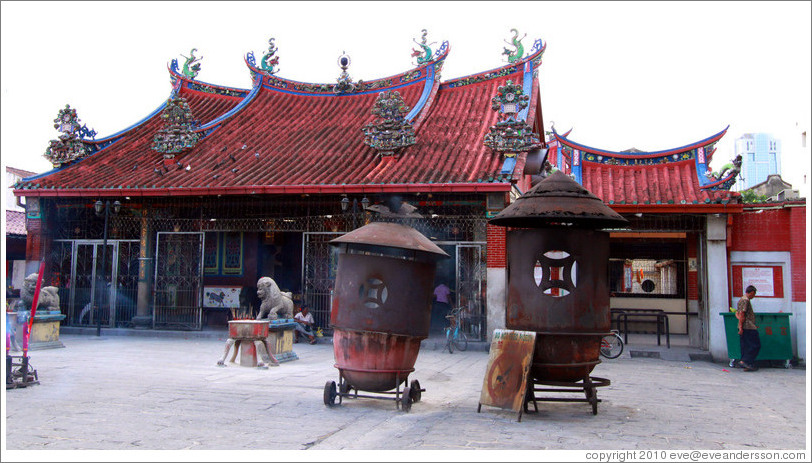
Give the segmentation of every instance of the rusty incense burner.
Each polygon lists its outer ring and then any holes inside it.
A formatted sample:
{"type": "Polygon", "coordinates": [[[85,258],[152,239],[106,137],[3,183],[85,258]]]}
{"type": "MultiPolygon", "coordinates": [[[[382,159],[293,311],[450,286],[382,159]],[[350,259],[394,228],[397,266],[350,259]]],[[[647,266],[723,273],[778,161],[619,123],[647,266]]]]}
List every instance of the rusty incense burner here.
{"type": "Polygon", "coordinates": [[[340,371],[338,390],[332,380],[325,385],[325,404],[333,406],[336,397],[360,397],[358,391],[395,394],[395,400],[404,410],[408,410],[412,402],[418,401],[422,390],[416,380],[403,389],[403,398],[399,387],[408,383],[408,375],[412,372],[422,340],[428,337],[435,270],[437,259],[448,257],[446,253],[415,229],[396,223],[373,222],[329,242],[339,249],[338,265],[331,314],[331,321],[336,368],[340,371]]]}
{"type": "Polygon", "coordinates": [[[489,221],[494,225],[511,227],[507,234],[508,278],[506,324],[507,329],[533,331],[537,332],[531,376],[535,383],[570,383],[580,381],[590,384],[589,374],[598,363],[601,338],[610,332],[609,290],[607,281],[609,250],[609,234],[599,229],[625,226],[628,221],[605,205],[602,201],[566,175],[557,170],[489,221]]]}

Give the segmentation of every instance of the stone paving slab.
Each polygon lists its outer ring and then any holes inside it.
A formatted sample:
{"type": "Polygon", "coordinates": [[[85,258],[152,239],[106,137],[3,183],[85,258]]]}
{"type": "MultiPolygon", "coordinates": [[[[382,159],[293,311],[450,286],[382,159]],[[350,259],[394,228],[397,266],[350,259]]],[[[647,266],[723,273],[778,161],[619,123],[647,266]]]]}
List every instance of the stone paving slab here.
{"type": "Polygon", "coordinates": [[[179,450],[462,450],[711,449],[804,449],[807,441],[807,371],[798,369],[766,368],[751,373],[708,362],[683,362],[625,356],[598,364],[592,375],[610,379],[612,385],[598,389],[598,415],[593,415],[589,404],[540,402],[538,414],[525,414],[519,423],[515,413],[484,406],[476,413],[488,356],[484,351],[449,352],[422,349],[410,379],[417,379],[426,390],[408,414],[397,410],[393,400],[345,399],[341,406],[326,407],[322,399],[325,382],[338,380],[331,344],[296,344],[293,349],[301,359],[266,369],[215,365],[222,354],[225,338],[93,336],[65,334],[61,337],[66,348],[31,352],[31,360],[42,384],[4,392],[4,450],[179,450]]]}

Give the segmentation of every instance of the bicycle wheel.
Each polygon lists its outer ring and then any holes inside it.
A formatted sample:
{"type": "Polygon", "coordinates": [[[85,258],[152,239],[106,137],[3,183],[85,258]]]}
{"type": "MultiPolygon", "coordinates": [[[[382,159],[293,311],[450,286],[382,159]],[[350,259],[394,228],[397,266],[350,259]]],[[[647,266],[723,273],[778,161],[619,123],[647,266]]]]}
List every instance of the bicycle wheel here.
{"type": "Polygon", "coordinates": [[[616,333],[602,337],[601,343],[600,354],[607,358],[612,359],[619,357],[622,354],[624,346],[622,339],[616,333]]]}
{"type": "Polygon", "coordinates": [[[447,342],[445,347],[447,348],[450,354],[453,354],[452,342],[450,329],[446,329],[446,332],[447,342]]]}
{"type": "Polygon", "coordinates": [[[462,351],[466,351],[468,344],[468,340],[466,334],[460,331],[458,331],[453,339],[453,343],[457,349],[457,350],[462,351]]]}

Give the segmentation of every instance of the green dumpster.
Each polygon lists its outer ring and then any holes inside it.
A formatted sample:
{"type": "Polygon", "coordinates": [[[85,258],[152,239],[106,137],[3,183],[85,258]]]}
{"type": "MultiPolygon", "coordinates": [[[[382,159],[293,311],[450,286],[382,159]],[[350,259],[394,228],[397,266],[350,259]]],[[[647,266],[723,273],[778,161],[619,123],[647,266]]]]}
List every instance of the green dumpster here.
{"type": "MultiPolygon", "coordinates": [[[[755,322],[758,329],[761,344],[761,348],[755,360],[782,360],[786,369],[791,367],[790,361],[793,357],[790,330],[789,316],[793,313],[763,313],[755,312],[755,322]]],[[[741,355],[740,338],[738,334],[738,320],[735,316],[735,312],[721,312],[724,320],[728,354],[730,361],[730,366],[734,366],[734,361],[740,359],[741,355]]]]}

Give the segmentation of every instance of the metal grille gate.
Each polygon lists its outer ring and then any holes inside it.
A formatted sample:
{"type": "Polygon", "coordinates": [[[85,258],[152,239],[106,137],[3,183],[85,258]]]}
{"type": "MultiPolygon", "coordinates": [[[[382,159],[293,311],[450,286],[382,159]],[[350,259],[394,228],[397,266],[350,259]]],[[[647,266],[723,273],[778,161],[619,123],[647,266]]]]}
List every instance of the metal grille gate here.
{"type": "Polygon", "coordinates": [[[128,326],[136,311],[136,302],[137,291],[139,242],[134,240],[108,240],[108,262],[101,262],[103,244],[101,240],[56,240],[47,259],[49,273],[53,285],[57,287],[60,299],[60,307],[67,317],[63,324],[75,326],[95,326],[97,322],[96,305],[101,307],[102,327],[117,327],[128,326]],[[104,290],[99,287],[100,281],[104,281],[104,290]]]}
{"type": "Polygon", "coordinates": [[[484,310],[485,305],[482,290],[482,283],[485,279],[486,270],[484,266],[485,261],[482,256],[484,245],[474,244],[456,244],[456,279],[458,299],[457,303],[465,309],[459,324],[471,340],[481,340],[483,335],[487,331],[484,310]]]}
{"type": "Polygon", "coordinates": [[[306,232],[304,236],[304,241],[302,254],[303,282],[303,302],[309,305],[314,318],[315,326],[321,327],[325,332],[329,330],[332,293],[334,286],[338,255],[337,249],[329,245],[329,241],[342,235],[344,233],[320,232],[306,232]]]}
{"type": "Polygon", "coordinates": [[[157,232],[153,323],[155,328],[198,330],[202,329],[202,288],[204,236],[203,232],[157,232]]]}

